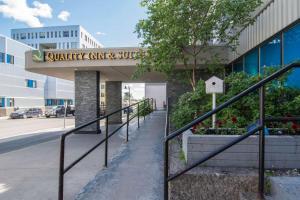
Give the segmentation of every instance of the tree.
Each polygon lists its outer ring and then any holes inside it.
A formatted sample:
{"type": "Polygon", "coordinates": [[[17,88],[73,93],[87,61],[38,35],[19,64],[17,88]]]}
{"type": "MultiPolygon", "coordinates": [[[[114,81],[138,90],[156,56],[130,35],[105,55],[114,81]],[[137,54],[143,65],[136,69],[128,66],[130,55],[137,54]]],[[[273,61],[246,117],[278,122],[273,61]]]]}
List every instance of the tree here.
{"type": "MultiPolygon", "coordinates": [[[[212,41],[217,41],[225,44],[235,50],[237,43],[237,39],[241,32],[242,28],[254,22],[251,13],[261,4],[261,0],[143,0],[140,5],[147,8],[148,18],[139,21],[136,27],[136,31],[139,38],[143,38],[142,46],[147,48],[147,53],[140,57],[141,61],[134,76],[139,76],[148,71],[156,71],[161,72],[169,76],[173,74],[175,68],[175,64],[180,63],[184,66],[184,70],[185,78],[189,81],[194,91],[197,83],[196,76],[196,71],[200,68],[199,55],[205,54],[211,47],[212,41]]],[[[213,63],[219,64],[218,55],[213,55],[213,63]]],[[[209,60],[203,60],[208,65],[209,60]]]]}

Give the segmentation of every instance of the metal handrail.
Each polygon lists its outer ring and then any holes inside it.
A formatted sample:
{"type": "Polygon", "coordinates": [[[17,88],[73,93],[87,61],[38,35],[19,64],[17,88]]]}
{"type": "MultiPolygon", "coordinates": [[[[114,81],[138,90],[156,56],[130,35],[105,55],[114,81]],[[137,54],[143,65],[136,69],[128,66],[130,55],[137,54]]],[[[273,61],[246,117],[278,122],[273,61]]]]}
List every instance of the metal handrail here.
{"type": "Polygon", "coordinates": [[[255,133],[259,131],[259,193],[263,198],[264,188],[264,157],[265,139],[264,128],[266,119],[265,114],[265,85],[275,79],[282,75],[293,68],[300,67],[300,61],[298,61],[283,67],[274,73],[267,77],[235,96],[230,99],[224,103],[216,107],[216,108],[197,118],[183,127],[176,130],[170,134],[166,133],[164,144],[164,155],[165,159],[164,166],[164,199],[168,200],[168,183],[172,180],[203,163],[221,153],[232,146],[242,141],[255,133]],[[185,131],[207,119],[213,115],[226,108],[239,100],[244,97],[254,92],[259,89],[259,103],[260,107],[259,111],[260,113],[259,126],[252,130],[248,132],[244,135],[240,136],[233,141],[219,148],[197,162],[178,172],[171,176],[169,176],[169,141],[185,132],[185,131]]]}
{"type": "Polygon", "coordinates": [[[108,155],[108,142],[109,138],[119,131],[122,127],[127,126],[126,135],[126,142],[128,142],[129,136],[128,132],[129,128],[129,122],[136,117],[138,118],[138,129],[140,126],[140,113],[145,111],[145,109],[150,105],[150,113],[143,113],[145,120],[145,115],[149,114],[154,111],[153,102],[154,102],[153,98],[148,98],[144,100],[133,104],[132,104],[121,109],[116,110],[104,116],[98,118],[87,123],[77,127],[61,135],[60,150],[60,157],[59,174],[58,197],[59,200],[63,200],[64,188],[64,174],[72,168],[84,158],[92,152],[98,147],[105,142],[105,162],[104,166],[107,167],[108,155]],[[104,120],[102,119],[106,119],[106,125],[105,138],[103,139],[82,155],[66,167],[64,166],[65,152],[65,143],[66,137],[90,125],[99,121],[104,120]],[[115,114],[126,110],[127,110],[127,117],[126,122],[123,123],[117,128],[110,133],[108,133],[108,121],[109,117],[115,114]],[[129,108],[134,107],[132,106],[137,106],[137,112],[131,118],[130,115],[129,108]],[[144,104],[144,107],[141,111],[140,106],[142,104],[144,104]]]}

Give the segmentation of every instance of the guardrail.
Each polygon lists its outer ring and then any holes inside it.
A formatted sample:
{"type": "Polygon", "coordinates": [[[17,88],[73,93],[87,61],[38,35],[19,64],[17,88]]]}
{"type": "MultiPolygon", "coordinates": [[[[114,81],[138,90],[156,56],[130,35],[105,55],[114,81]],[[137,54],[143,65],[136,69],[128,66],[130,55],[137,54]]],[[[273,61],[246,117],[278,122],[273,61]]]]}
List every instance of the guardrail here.
{"type": "MultiPolygon", "coordinates": [[[[169,182],[214,157],[221,153],[227,149],[240,142],[259,131],[259,191],[258,191],[260,195],[263,199],[264,193],[264,173],[265,169],[264,165],[265,139],[265,122],[277,121],[298,120],[295,118],[290,119],[286,118],[265,118],[265,85],[275,79],[279,77],[291,69],[300,67],[300,62],[298,61],[281,68],[279,70],[250,87],[239,94],[233,97],[224,103],[218,106],[213,110],[197,118],[183,127],[169,134],[169,129],[166,129],[164,147],[164,199],[168,200],[169,197],[168,192],[168,186],[169,182]],[[169,142],[174,138],[181,135],[182,133],[205,120],[236,102],[242,98],[257,91],[259,89],[259,125],[245,134],[240,136],[231,142],[217,149],[198,161],[184,169],[170,176],[169,173],[169,142]]],[[[167,123],[168,121],[168,113],[167,115],[167,123]]]]}
{"type": "Polygon", "coordinates": [[[97,148],[102,144],[105,143],[104,166],[107,167],[108,163],[108,146],[109,138],[119,131],[120,129],[126,125],[126,143],[129,139],[129,125],[130,121],[137,117],[138,125],[138,129],[140,126],[140,117],[143,116],[145,121],[145,116],[153,112],[155,102],[152,97],[151,99],[146,99],[131,105],[115,111],[82,125],[71,130],[65,133],[61,136],[60,147],[60,154],[59,175],[58,196],[58,200],[63,200],[64,196],[64,174],[74,167],[78,163],[84,158],[97,148]],[[105,138],[95,145],[85,153],[78,158],[66,167],[65,166],[65,142],[67,137],[76,132],[88,126],[101,121],[102,120],[106,120],[105,127],[106,125],[105,138]],[[126,110],[126,122],[123,123],[117,128],[110,133],[108,131],[108,127],[109,117],[115,114],[126,110]],[[132,116],[130,116],[131,111],[133,107],[136,107],[137,111],[136,113],[132,112],[132,116]]]}

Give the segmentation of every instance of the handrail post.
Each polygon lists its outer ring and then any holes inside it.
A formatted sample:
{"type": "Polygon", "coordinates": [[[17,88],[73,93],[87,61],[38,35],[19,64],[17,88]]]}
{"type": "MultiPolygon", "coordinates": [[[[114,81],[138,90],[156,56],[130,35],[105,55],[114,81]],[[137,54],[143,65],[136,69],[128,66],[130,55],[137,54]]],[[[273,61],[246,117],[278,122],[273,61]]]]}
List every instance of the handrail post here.
{"type": "Polygon", "coordinates": [[[169,142],[166,138],[164,145],[164,200],[168,200],[168,184],[169,168],[169,156],[168,158],[169,150],[169,142]]]}
{"type": "Polygon", "coordinates": [[[263,85],[259,90],[259,102],[260,120],[260,125],[262,128],[259,133],[259,193],[261,197],[262,199],[264,195],[264,174],[265,168],[264,164],[265,160],[265,134],[264,130],[265,122],[265,88],[263,85]]]}
{"type": "Polygon", "coordinates": [[[143,115],[145,121],[146,111],[146,105],[147,107],[146,102],[147,99],[146,98],[143,102],[143,106],[144,104],[143,109],[143,115]]]}
{"type": "Polygon", "coordinates": [[[140,126],[140,121],[139,123],[140,113],[139,103],[138,101],[137,107],[137,111],[138,115],[137,113],[138,121],[138,129],[140,126]]]}
{"type": "Polygon", "coordinates": [[[108,120],[109,120],[107,115],[106,120],[106,125],[105,140],[105,162],[104,166],[107,167],[108,165],[108,120]]]}
{"type": "Polygon", "coordinates": [[[151,99],[151,112],[155,111],[154,110],[154,101],[152,97],[151,99]]]}
{"type": "Polygon", "coordinates": [[[128,133],[129,129],[128,131],[129,127],[129,108],[131,107],[128,107],[127,110],[127,124],[126,137],[126,142],[128,142],[128,133]]]}
{"type": "Polygon", "coordinates": [[[58,200],[63,200],[64,186],[64,162],[65,146],[65,137],[63,136],[61,137],[60,152],[60,158],[59,175],[58,198],[58,200]]]}

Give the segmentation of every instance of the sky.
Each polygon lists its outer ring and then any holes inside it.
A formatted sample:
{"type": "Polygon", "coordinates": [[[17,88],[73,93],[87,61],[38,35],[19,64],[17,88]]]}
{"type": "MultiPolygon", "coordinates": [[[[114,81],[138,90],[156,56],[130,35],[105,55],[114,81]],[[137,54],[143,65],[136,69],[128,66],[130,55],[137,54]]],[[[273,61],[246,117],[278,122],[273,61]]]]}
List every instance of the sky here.
{"type": "MultiPolygon", "coordinates": [[[[146,18],[146,10],[140,6],[140,0],[0,0],[0,34],[10,36],[10,29],[19,28],[68,25],[81,25],[99,41],[105,47],[131,47],[138,46],[141,41],[137,37],[138,34],[134,33],[137,22],[141,19],[146,18]]],[[[137,99],[140,99],[144,97],[144,84],[130,84],[133,97],[137,99]]],[[[123,93],[126,92],[123,88],[123,93]]]]}
{"type": "Polygon", "coordinates": [[[0,0],[0,34],[10,36],[10,29],[17,28],[37,27],[46,26],[73,25],[81,25],[97,39],[105,47],[121,47],[138,46],[141,41],[134,32],[135,26],[140,19],[146,18],[146,10],[140,6],[140,0],[0,0]]]}

